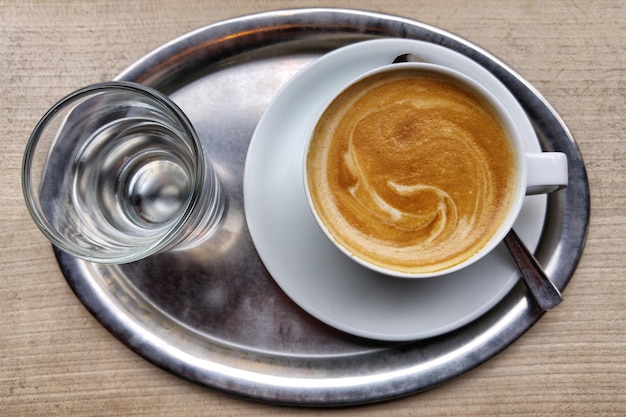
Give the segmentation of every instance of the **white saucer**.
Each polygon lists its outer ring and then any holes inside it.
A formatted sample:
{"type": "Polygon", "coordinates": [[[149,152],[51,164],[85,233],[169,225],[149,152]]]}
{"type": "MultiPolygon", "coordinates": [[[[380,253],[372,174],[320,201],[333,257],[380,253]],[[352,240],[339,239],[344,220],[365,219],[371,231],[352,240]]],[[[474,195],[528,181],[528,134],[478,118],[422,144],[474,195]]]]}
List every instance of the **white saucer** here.
{"type": "MultiPolygon", "coordinates": [[[[244,174],[244,202],[249,231],[260,257],[276,282],[289,297],[306,311],[323,322],[350,334],[373,339],[392,341],[405,341],[433,337],[456,329],[472,321],[490,309],[508,293],[518,279],[517,271],[503,244],[485,258],[462,271],[441,277],[425,279],[400,279],[377,274],[355,263],[333,246],[317,226],[307,205],[302,178],[302,159],[307,135],[317,116],[335,93],[351,80],[372,69],[392,62],[395,57],[404,53],[417,53],[430,62],[451,67],[491,87],[513,115],[526,141],[525,146],[530,153],[540,151],[536,135],[522,108],[512,94],[488,71],[470,59],[438,45],[406,39],[385,39],[356,43],[324,55],[294,76],[275,97],[256,128],[249,147],[244,174]]],[[[514,228],[532,251],[537,247],[544,221],[546,206],[546,196],[527,197],[514,228]]]]}

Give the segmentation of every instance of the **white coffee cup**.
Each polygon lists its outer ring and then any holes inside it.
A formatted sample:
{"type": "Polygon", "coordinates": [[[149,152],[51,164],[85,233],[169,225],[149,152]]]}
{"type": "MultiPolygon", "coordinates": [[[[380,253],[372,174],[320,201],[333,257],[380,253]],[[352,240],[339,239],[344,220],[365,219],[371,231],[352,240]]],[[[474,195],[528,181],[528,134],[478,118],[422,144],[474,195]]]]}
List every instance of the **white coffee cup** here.
{"type": "MultiPolygon", "coordinates": [[[[499,225],[485,244],[472,255],[453,265],[430,271],[409,271],[379,264],[367,259],[359,253],[341,243],[331,232],[320,215],[313,200],[309,183],[308,157],[315,127],[312,130],[307,141],[303,163],[303,173],[305,192],[311,211],[317,223],[323,232],[336,247],[355,261],[375,271],[392,276],[407,278],[422,278],[439,276],[457,271],[474,263],[492,251],[504,238],[513,225],[520,211],[526,195],[552,192],[567,185],[568,181],[568,165],[566,155],[559,152],[549,152],[529,153],[524,149],[522,136],[513,118],[492,92],[478,82],[459,72],[443,66],[426,63],[402,63],[387,65],[371,71],[357,78],[336,94],[319,116],[321,118],[329,106],[344,94],[352,86],[374,76],[379,76],[408,70],[422,73],[423,72],[435,73],[456,80],[472,91],[478,93],[495,111],[506,131],[517,162],[515,176],[516,180],[511,202],[499,225]]],[[[316,126],[320,123],[319,117],[316,126]]]]}

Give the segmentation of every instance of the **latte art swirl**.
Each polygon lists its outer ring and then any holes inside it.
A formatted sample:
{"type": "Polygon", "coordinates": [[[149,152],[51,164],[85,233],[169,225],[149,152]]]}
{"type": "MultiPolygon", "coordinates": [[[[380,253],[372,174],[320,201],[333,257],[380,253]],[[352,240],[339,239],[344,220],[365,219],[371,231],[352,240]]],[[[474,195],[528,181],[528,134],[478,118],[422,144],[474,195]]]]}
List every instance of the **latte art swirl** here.
{"type": "Polygon", "coordinates": [[[480,249],[497,229],[509,206],[515,181],[514,174],[515,162],[506,132],[496,114],[480,97],[458,84],[434,74],[426,76],[400,72],[390,79],[388,74],[367,79],[350,88],[327,109],[316,129],[308,155],[309,187],[316,210],[336,240],[356,255],[381,266],[405,272],[430,272],[446,268],[464,260],[480,249]]]}

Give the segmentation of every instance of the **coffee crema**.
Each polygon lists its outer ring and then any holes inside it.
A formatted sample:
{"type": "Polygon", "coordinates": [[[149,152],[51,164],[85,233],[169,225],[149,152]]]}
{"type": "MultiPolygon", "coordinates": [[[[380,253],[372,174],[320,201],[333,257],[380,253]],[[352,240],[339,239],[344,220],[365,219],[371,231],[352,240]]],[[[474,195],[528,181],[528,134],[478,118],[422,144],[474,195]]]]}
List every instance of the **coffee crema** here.
{"type": "Polygon", "coordinates": [[[516,158],[505,128],[496,112],[484,98],[457,80],[438,73],[407,69],[376,74],[354,84],[336,98],[324,112],[313,132],[306,161],[309,191],[316,212],[336,241],[354,255],[381,267],[405,273],[430,273],[449,268],[471,257],[487,243],[503,221],[512,202],[516,179],[516,158]]]}

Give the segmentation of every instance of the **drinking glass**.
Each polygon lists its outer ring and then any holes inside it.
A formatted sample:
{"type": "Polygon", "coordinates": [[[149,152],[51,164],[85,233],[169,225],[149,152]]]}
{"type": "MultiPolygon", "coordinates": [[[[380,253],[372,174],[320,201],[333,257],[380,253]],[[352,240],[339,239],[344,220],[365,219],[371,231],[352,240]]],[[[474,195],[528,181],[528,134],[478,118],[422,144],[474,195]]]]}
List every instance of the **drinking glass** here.
{"type": "Polygon", "coordinates": [[[168,97],[153,89],[135,83],[109,82],[86,87],[68,95],[52,107],[37,124],[27,144],[22,167],[22,184],[26,204],[36,224],[47,238],[60,249],[76,257],[98,263],[129,263],[166,250],[191,246],[208,237],[218,226],[224,210],[224,199],[220,181],[191,123],[182,111],[168,97]]]}

